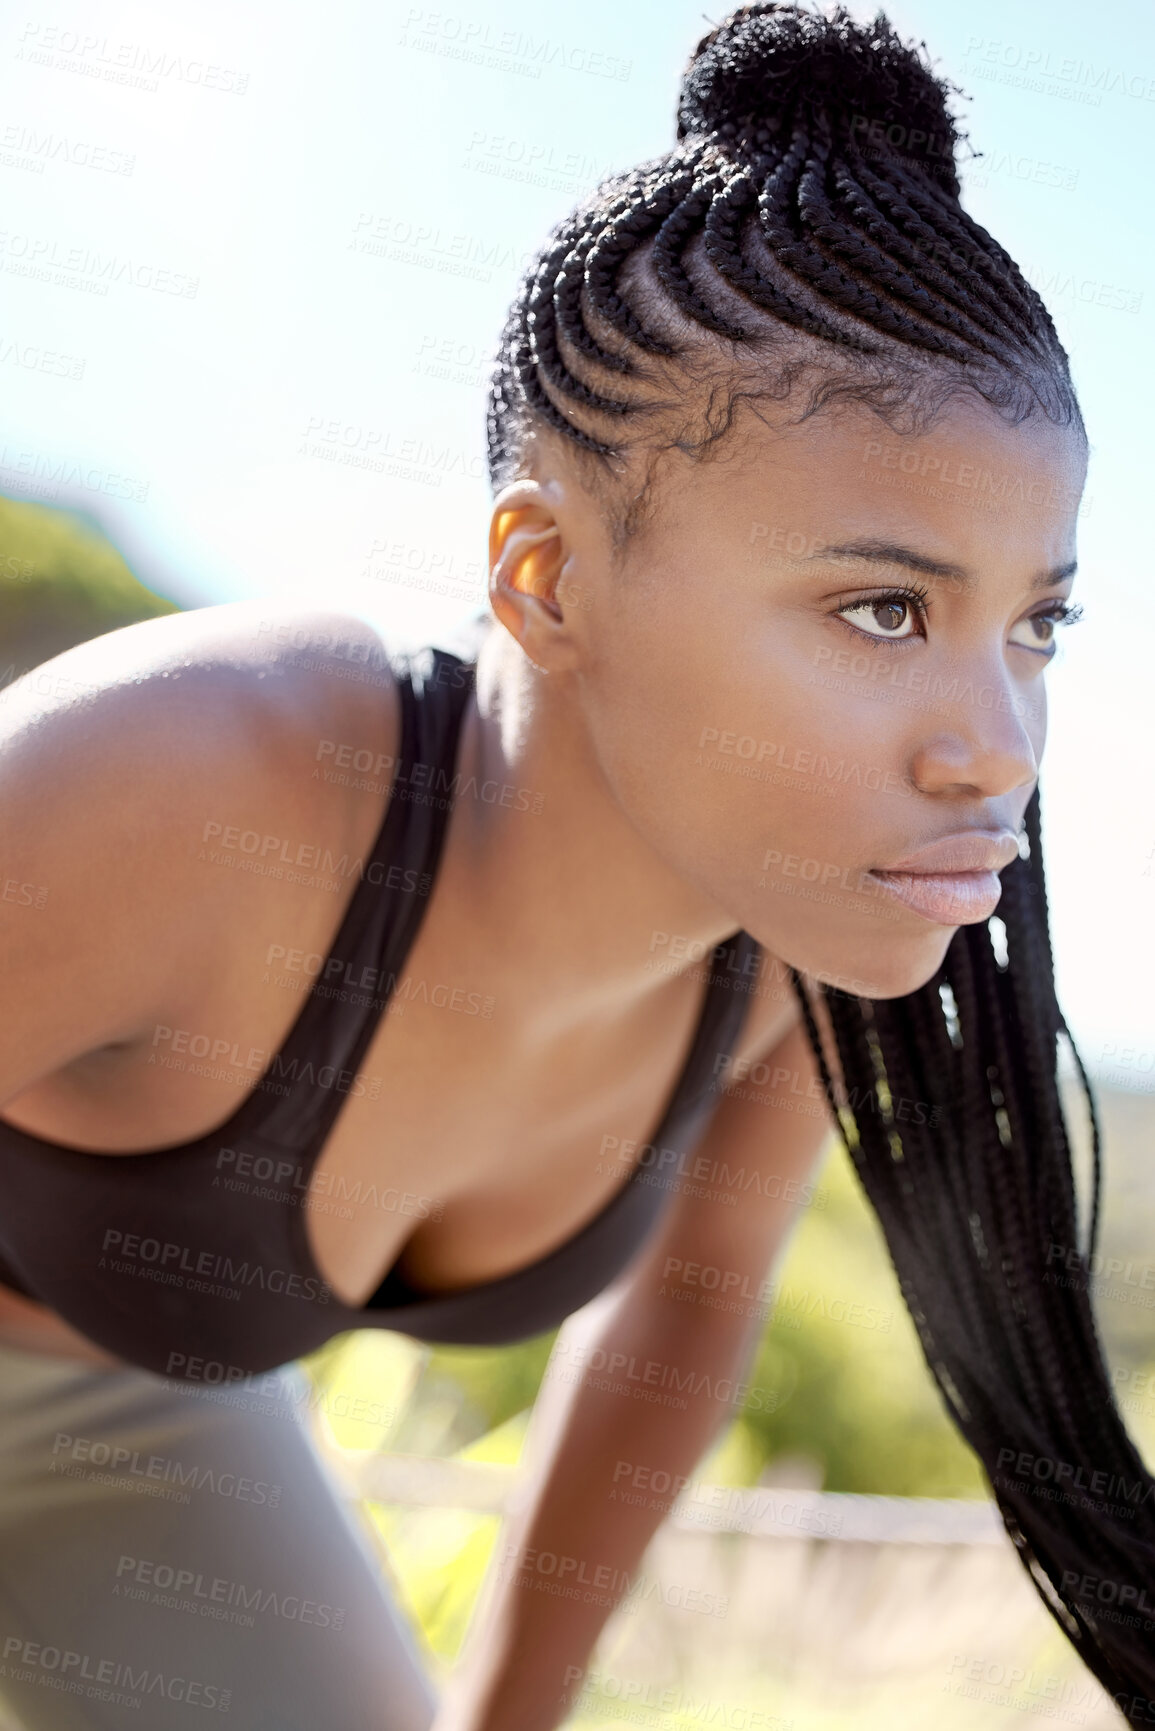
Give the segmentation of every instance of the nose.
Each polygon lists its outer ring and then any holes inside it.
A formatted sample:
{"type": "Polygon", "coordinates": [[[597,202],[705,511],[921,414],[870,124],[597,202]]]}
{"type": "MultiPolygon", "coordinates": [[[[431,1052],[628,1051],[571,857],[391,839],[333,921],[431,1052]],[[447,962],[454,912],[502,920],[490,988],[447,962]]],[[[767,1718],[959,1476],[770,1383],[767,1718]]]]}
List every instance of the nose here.
{"type": "Polygon", "coordinates": [[[1045,733],[1045,706],[1039,687],[1028,697],[1001,682],[981,687],[960,677],[946,704],[949,714],[935,717],[942,725],[921,739],[913,752],[909,772],[916,789],[925,793],[990,798],[1005,796],[1036,781],[1045,733]]]}

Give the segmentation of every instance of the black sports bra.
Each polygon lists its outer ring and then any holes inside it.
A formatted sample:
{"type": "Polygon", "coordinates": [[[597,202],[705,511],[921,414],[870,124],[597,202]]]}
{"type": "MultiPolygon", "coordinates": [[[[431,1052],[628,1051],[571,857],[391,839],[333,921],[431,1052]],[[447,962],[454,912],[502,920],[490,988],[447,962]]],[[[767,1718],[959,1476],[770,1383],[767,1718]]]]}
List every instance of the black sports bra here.
{"type": "MultiPolygon", "coordinates": [[[[441,1343],[502,1344],[541,1333],[590,1300],[625,1266],[656,1222],[669,1189],[644,1182],[647,1152],[657,1147],[685,1154],[700,1136],[717,1102],[717,1054],[730,1052],[744,1018],[757,943],[741,930],[719,947],[685,1065],[638,1163],[607,1205],[561,1246],[512,1273],[442,1295],[413,1288],[392,1268],[362,1309],[344,1304],[327,1285],[310,1252],[303,1204],[312,1172],[416,937],[438,866],[455,789],[457,743],[476,659],[428,646],[389,655],[403,707],[398,770],[381,827],[334,942],[280,1051],[235,1113],[212,1133],[177,1147],[108,1157],[40,1139],[0,1120],[0,1281],[47,1305],[96,1344],[137,1366],[186,1381],[226,1381],[263,1371],[312,1351],[339,1332],[376,1325],[441,1343]]],[[[379,1188],[359,1186],[357,1200],[420,1214],[419,1199],[399,1200],[383,1177],[379,1188]]]]}

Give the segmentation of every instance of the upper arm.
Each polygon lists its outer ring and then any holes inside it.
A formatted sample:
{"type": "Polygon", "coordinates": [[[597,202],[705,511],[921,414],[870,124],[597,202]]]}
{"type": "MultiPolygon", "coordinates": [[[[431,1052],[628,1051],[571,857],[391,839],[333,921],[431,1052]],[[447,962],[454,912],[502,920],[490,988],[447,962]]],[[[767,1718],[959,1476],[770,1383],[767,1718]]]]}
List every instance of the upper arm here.
{"type": "MultiPolygon", "coordinates": [[[[84,1053],[134,1038],[183,971],[203,966],[206,933],[261,890],[261,880],[238,872],[210,873],[199,856],[207,826],[223,820],[270,834],[291,824],[309,834],[322,797],[312,777],[319,737],[357,733],[360,703],[365,727],[387,746],[396,736],[396,717],[382,693],[324,677],[324,653],[314,668],[297,667],[260,621],[278,616],[267,605],[243,604],[150,620],[77,646],[28,673],[5,691],[0,714],[0,1105],[84,1053]]],[[[318,635],[335,616],[297,613],[318,635]]],[[[345,621],[356,636],[373,636],[359,621],[345,621]]]]}

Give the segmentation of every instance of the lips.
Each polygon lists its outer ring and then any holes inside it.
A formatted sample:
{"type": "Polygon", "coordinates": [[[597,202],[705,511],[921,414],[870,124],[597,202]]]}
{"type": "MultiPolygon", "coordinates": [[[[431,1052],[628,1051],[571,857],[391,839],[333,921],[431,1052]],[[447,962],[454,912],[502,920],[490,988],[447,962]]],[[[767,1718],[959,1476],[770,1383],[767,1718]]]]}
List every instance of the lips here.
{"type": "Polygon", "coordinates": [[[952,926],[980,922],[992,916],[1002,893],[998,873],[1019,855],[1017,837],[1008,830],[993,832],[973,830],[940,837],[884,868],[872,868],[868,875],[878,883],[883,894],[894,897],[920,916],[936,924],[952,926]]]}
{"type": "Polygon", "coordinates": [[[875,868],[879,871],[924,874],[1000,871],[1018,856],[1018,843],[1014,832],[1004,829],[999,831],[968,830],[942,836],[885,867],[875,868]]]}

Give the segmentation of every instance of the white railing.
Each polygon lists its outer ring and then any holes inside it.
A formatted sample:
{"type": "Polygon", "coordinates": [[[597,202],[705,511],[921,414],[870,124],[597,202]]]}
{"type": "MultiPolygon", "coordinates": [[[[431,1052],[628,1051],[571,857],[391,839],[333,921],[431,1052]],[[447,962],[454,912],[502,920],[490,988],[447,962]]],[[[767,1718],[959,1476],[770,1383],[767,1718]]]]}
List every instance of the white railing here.
{"type": "MultiPolygon", "coordinates": [[[[668,1522],[679,1529],[832,1539],[880,1544],[1008,1544],[1008,1537],[993,1502],[837,1493],[772,1486],[739,1488],[695,1483],[674,1507],[668,1522]]],[[[513,1467],[402,1454],[345,1449],[328,1442],[325,1452],[350,1498],[417,1507],[443,1507],[502,1514],[519,1471],[513,1467]]]]}

